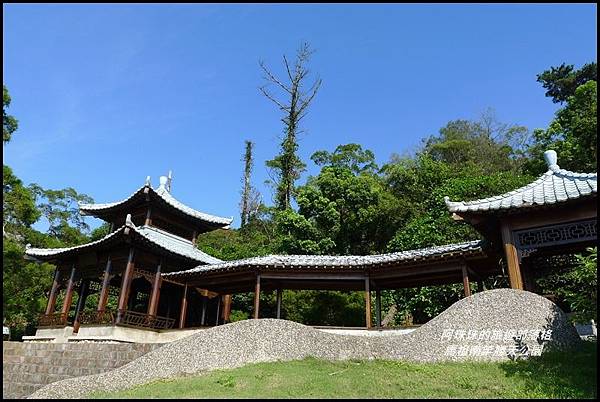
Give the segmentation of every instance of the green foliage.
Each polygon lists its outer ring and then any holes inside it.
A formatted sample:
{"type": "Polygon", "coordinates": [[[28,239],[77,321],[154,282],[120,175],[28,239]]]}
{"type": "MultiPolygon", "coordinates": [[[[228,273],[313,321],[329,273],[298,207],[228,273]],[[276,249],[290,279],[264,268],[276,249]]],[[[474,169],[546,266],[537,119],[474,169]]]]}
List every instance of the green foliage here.
{"type": "Polygon", "coordinates": [[[3,84],[3,112],[2,116],[3,124],[3,143],[9,142],[14,132],[18,127],[18,120],[14,116],[8,115],[6,109],[10,106],[11,100],[8,89],[3,84]]]}
{"type": "Polygon", "coordinates": [[[83,216],[79,214],[78,202],[87,203],[92,203],[94,199],[84,194],[80,194],[72,188],[68,188],[60,190],[43,189],[38,184],[31,184],[30,188],[33,194],[35,194],[38,207],[49,224],[48,233],[67,244],[74,245],[82,244],[88,241],[87,233],[89,232],[89,227],[86,223],[83,216]]]}
{"type": "Polygon", "coordinates": [[[596,81],[588,81],[587,83],[577,88],[574,95],[568,98],[566,106],[558,110],[554,119],[547,130],[536,130],[534,134],[537,143],[532,149],[533,155],[541,155],[545,149],[554,149],[559,156],[559,165],[564,168],[575,171],[584,172],[592,172],[597,170],[597,86],[596,81]]]}
{"type": "Polygon", "coordinates": [[[563,298],[570,308],[573,313],[573,320],[582,323],[586,323],[592,320],[597,321],[597,247],[592,248],[588,248],[586,254],[580,254],[576,256],[577,262],[573,267],[567,268],[562,271],[552,273],[540,279],[538,283],[545,292],[551,293],[563,298]]]}
{"type": "Polygon", "coordinates": [[[100,239],[104,237],[110,233],[110,226],[111,226],[108,222],[104,222],[98,227],[91,231],[90,238],[91,241],[95,241],[100,239]]]}
{"type": "Polygon", "coordinates": [[[6,320],[6,325],[10,326],[13,338],[18,337],[25,332],[30,332],[34,330],[38,314],[43,312],[47,299],[47,293],[51,286],[54,266],[47,264],[38,264],[24,260],[24,247],[15,241],[5,238],[3,244],[3,315],[6,320]]]}
{"type": "Polygon", "coordinates": [[[568,100],[568,98],[574,95],[576,90],[579,86],[583,85],[589,81],[597,81],[597,66],[595,62],[584,64],[581,69],[574,71],[574,65],[567,65],[564,63],[557,67],[553,67],[537,75],[537,79],[547,91],[545,95],[552,98],[554,103],[562,103],[568,100]]]}
{"type": "Polygon", "coordinates": [[[5,235],[9,235],[24,237],[23,231],[28,228],[39,219],[41,213],[37,208],[35,204],[35,198],[29,189],[24,186],[21,180],[16,177],[8,166],[3,165],[3,229],[5,235]]]}
{"type": "Polygon", "coordinates": [[[317,166],[326,166],[346,168],[355,174],[359,174],[365,172],[375,173],[378,168],[375,159],[374,153],[370,150],[363,150],[360,144],[351,143],[350,144],[340,145],[332,153],[322,150],[316,152],[310,157],[317,166]]]}

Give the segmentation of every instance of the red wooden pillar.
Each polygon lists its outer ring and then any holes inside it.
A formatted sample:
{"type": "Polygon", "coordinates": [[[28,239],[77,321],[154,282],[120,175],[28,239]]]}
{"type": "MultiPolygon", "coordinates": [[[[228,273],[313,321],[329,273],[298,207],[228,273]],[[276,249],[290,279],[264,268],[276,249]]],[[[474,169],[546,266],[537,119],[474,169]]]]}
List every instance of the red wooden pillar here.
{"type": "Polygon", "coordinates": [[[99,298],[98,306],[97,311],[102,312],[105,310],[108,299],[110,282],[111,268],[111,259],[108,255],[104,275],[103,282],[101,292],[99,298]]]}
{"type": "Polygon", "coordinates": [[[67,286],[66,291],[65,297],[63,302],[63,306],[61,312],[64,318],[65,322],[68,320],[68,315],[70,308],[72,300],[75,277],[76,271],[75,264],[73,264],[67,286]]]}
{"type": "Polygon", "coordinates": [[[149,306],[147,312],[149,316],[155,317],[157,313],[159,297],[160,297],[160,290],[162,283],[161,272],[162,260],[157,267],[157,270],[155,274],[149,306]]]}
{"type": "Polygon", "coordinates": [[[123,275],[121,287],[119,298],[118,307],[117,323],[121,322],[124,314],[127,308],[127,304],[129,296],[130,289],[133,276],[134,266],[134,250],[132,246],[129,252],[128,261],[123,275]]]}
{"type": "Polygon", "coordinates": [[[260,273],[257,273],[256,280],[255,290],[254,311],[254,319],[258,319],[259,317],[260,294],[260,273]]]}
{"type": "Polygon", "coordinates": [[[57,266],[55,271],[53,283],[49,297],[47,307],[45,313],[47,315],[54,313],[56,301],[57,293],[58,295],[59,286],[60,274],[59,267],[57,266]]]}
{"type": "Polygon", "coordinates": [[[369,329],[371,328],[371,300],[369,284],[369,278],[365,278],[365,309],[366,317],[365,315],[366,321],[366,328],[369,329]]]}

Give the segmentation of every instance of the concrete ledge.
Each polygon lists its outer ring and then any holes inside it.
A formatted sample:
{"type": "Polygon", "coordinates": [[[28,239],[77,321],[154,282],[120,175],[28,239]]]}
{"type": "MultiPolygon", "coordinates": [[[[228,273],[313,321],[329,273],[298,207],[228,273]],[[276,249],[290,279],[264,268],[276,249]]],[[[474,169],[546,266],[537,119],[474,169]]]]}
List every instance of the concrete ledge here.
{"type": "Polygon", "coordinates": [[[121,326],[98,326],[100,325],[86,326],[81,325],[78,334],[67,337],[65,341],[70,343],[75,342],[108,342],[131,343],[165,343],[175,341],[206,329],[182,329],[160,330],[153,330],[143,329],[121,326]]]}

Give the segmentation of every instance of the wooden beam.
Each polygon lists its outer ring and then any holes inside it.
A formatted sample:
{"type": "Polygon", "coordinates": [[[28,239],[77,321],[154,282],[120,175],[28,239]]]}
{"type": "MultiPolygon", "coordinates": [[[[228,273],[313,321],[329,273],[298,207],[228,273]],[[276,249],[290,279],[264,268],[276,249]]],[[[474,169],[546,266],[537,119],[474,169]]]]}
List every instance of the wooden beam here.
{"type": "Polygon", "coordinates": [[[98,307],[96,311],[101,312],[105,310],[108,299],[109,293],[110,280],[111,270],[111,263],[112,265],[110,254],[107,258],[107,262],[105,268],[103,282],[101,292],[99,298],[98,307]]]}
{"type": "Polygon", "coordinates": [[[185,327],[185,322],[187,314],[187,308],[188,304],[187,299],[188,287],[189,286],[185,285],[184,289],[183,298],[182,296],[180,315],[179,324],[179,328],[182,329],[185,327]]]}
{"type": "Polygon", "coordinates": [[[257,273],[256,276],[255,294],[254,307],[254,319],[258,319],[259,317],[260,297],[260,273],[257,273]]]}
{"type": "Polygon", "coordinates": [[[60,272],[58,265],[55,270],[54,278],[52,287],[49,296],[46,310],[45,314],[48,315],[53,313],[55,309],[56,299],[58,292],[59,288],[60,272]]]}
{"type": "Polygon", "coordinates": [[[517,250],[514,244],[511,227],[507,223],[502,223],[501,228],[501,232],[504,248],[509,278],[510,286],[514,289],[523,289],[523,284],[518,255],[517,250]]]}
{"type": "Polygon", "coordinates": [[[378,328],[381,328],[381,323],[382,319],[381,318],[381,298],[380,289],[376,289],[376,324],[378,328]]]}
{"type": "Polygon", "coordinates": [[[71,269],[70,275],[67,286],[62,308],[61,313],[68,316],[72,300],[74,284],[75,280],[76,268],[74,263],[71,269]]]}
{"type": "Polygon", "coordinates": [[[118,304],[117,323],[121,322],[123,315],[127,308],[127,304],[135,265],[134,262],[134,249],[135,248],[131,247],[129,253],[128,259],[125,271],[123,274],[118,304]]]}
{"type": "Polygon", "coordinates": [[[464,291],[464,296],[467,297],[471,296],[470,285],[469,281],[468,272],[466,264],[462,266],[462,275],[464,291]]]}
{"type": "Polygon", "coordinates": [[[281,313],[282,295],[282,291],[279,287],[276,291],[277,308],[276,317],[278,319],[282,318],[281,317],[281,313]]]}
{"type": "Polygon", "coordinates": [[[369,285],[369,278],[364,278],[365,284],[365,310],[366,316],[365,314],[366,322],[366,328],[369,329],[371,328],[371,301],[369,285]]]}
{"type": "Polygon", "coordinates": [[[161,260],[157,267],[157,269],[154,278],[147,314],[154,317],[157,313],[159,299],[162,282],[161,274],[162,260],[161,260]]]}

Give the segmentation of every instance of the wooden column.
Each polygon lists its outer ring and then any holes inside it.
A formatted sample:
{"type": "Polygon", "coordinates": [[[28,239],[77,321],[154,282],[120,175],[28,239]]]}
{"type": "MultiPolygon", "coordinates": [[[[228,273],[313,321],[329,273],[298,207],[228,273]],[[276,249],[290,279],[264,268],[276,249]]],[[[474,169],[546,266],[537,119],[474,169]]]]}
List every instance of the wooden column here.
{"type": "Polygon", "coordinates": [[[223,298],[223,312],[222,316],[223,320],[224,323],[229,322],[230,315],[232,303],[232,295],[230,294],[228,295],[224,295],[223,298]]]}
{"type": "Polygon", "coordinates": [[[276,291],[277,309],[277,313],[276,318],[279,319],[281,318],[281,312],[282,294],[282,290],[278,288],[276,291]]]}
{"type": "Polygon", "coordinates": [[[75,312],[74,327],[73,333],[77,333],[79,329],[80,323],[79,317],[80,313],[84,310],[85,306],[85,302],[87,298],[88,294],[89,284],[89,280],[82,280],[78,293],[79,293],[78,300],[75,312]]]}
{"type": "Polygon", "coordinates": [[[207,305],[207,297],[204,297],[203,300],[202,306],[201,323],[202,326],[205,325],[205,321],[207,305]]]}
{"type": "Polygon", "coordinates": [[[187,301],[188,285],[186,284],[184,288],[184,292],[181,303],[181,307],[179,323],[179,327],[180,329],[184,328],[187,312],[187,305],[188,305],[187,301]]]}
{"type": "Polygon", "coordinates": [[[515,247],[511,229],[509,225],[504,222],[501,226],[501,231],[509,277],[510,286],[514,289],[523,289],[523,283],[521,273],[519,260],[516,247],[515,247]]]}
{"type": "Polygon", "coordinates": [[[76,269],[74,264],[73,264],[68,282],[61,312],[66,318],[68,321],[68,315],[70,308],[72,300],[76,269]]]}
{"type": "Polygon", "coordinates": [[[371,301],[369,283],[369,278],[365,278],[365,310],[366,316],[365,314],[366,322],[366,328],[369,329],[371,328],[371,301]]]}
{"type": "Polygon", "coordinates": [[[126,311],[133,274],[134,268],[134,251],[133,247],[130,249],[127,263],[126,268],[123,274],[121,287],[119,297],[118,308],[117,323],[122,321],[125,310],[126,311]]]}
{"type": "Polygon", "coordinates": [[[255,290],[254,309],[254,319],[258,319],[259,317],[260,296],[260,273],[257,273],[256,280],[255,290]]]}
{"type": "Polygon", "coordinates": [[[376,291],[376,319],[377,323],[376,324],[378,328],[380,328],[382,319],[381,318],[381,296],[380,291],[378,288],[376,291]]]}
{"type": "Polygon", "coordinates": [[[467,297],[471,296],[470,286],[469,281],[468,272],[466,264],[462,264],[461,268],[462,272],[463,285],[464,289],[464,296],[467,297]]]}
{"type": "Polygon", "coordinates": [[[162,259],[158,264],[154,279],[147,314],[150,316],[155,317],[157,313],[159,297],[160,297],[160,290],[162,283],[161,273],[162,259]]]}
{"type": "Polygon", "coordinates": [[[59,289],[59,285],[60,275],[59,267],[57,266],[55,270],[54,278],[52,287],[50,292],[46,310],[45,313],[47,315],[54,313],[55,309],[56,299],[59,289]]]}
{"type": "Polygon", "coordinates": [[[104,274],[103,282],[101,292],[99,298],[98,306],[97,311],[102,312],[105,310],[108,299],[109,293],[110,280],[111,270],[111,260],[110,256],[108,256],[104,274]]]}
{"type": "Polygon", "coordinates": [[[222,299],[220,296],[218,298],[217,296],[217,301],[216,318],[215,325],[218,326],[219,324],[220,314],[220,310],[222,299]]]}

